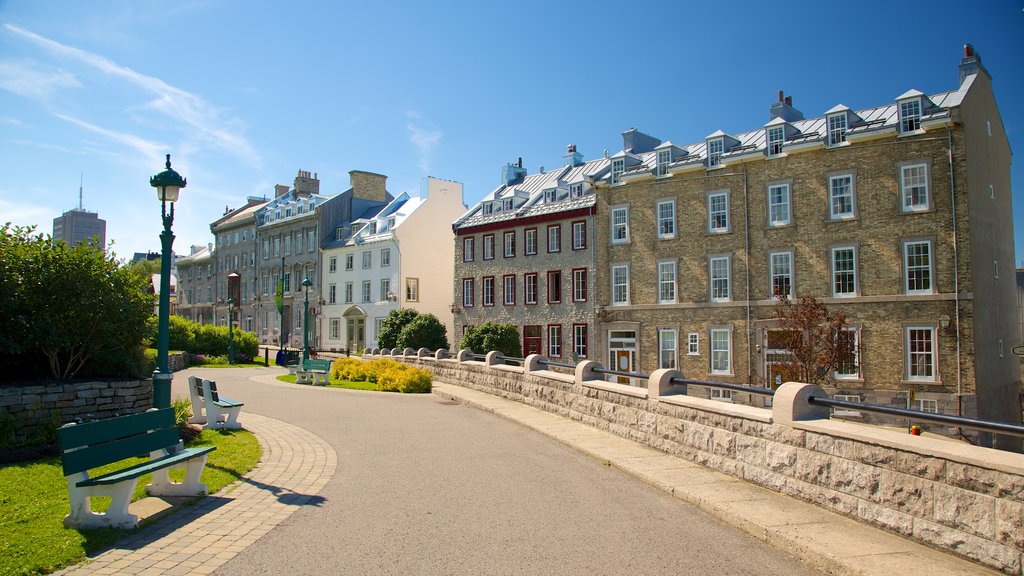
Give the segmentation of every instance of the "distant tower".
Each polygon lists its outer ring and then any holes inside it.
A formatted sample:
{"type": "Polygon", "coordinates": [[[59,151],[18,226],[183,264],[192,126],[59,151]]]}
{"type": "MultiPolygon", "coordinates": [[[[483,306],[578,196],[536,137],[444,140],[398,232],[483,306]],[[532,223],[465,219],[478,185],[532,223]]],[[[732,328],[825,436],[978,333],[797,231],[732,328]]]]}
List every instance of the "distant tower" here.
{"type": "Polygon", "coordinates": [[[83,205],[83,190],[82,181],[80,178],[79,203],[77,208],[64,212],[60,217],[54,218],[52,235],[54,240],[62,239],[71,246],[83,242],[87,242],[96,246],[101,250],[105,250],[106,242],[105,234],[106,222],[98,217],[97,213],[84,210],[83,205]]]}

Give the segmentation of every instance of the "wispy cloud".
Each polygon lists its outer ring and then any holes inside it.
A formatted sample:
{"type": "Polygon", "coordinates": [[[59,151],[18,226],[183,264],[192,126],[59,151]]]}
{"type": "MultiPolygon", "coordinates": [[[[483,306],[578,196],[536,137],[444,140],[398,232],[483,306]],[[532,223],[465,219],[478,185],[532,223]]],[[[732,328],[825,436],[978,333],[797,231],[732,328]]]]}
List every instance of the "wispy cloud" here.
{"type": "Polygon", "coordinates": [[[158,78],[146,75],[116,63],[102,56],[71,46],[66,45],[8,23],[3,26],[12,32],[61,57],[77,61],[108,75],[119,78],[156,96],[145,107],[160,112],[189,126],[191,133],[206,142],[226,152],[240,157],[251,165],[257,166],[263,164],[260,155],[246,138],[241,135],[241,123],[233,119],[223,120],[221,111],[197,95],[170,85],[158,78]]]}
{"type": "Polygon", "coordinates": [[[55,116],[80,127],[120,143],[137,151],[152,163],[159,164],[163,156],[162,152],[169,148],[166,144],[150,141],[134,135],[104,128],[64,114],[54,113],[55,116]]]}
{"type": "Polygon", "coordinates": [[[409,120],[407,126],[410,141],[417,150],[419,168],[425,173],[429,173],[435,149],[443,135],[442,131],[414,111],[409,111],[405,113],[409,120]]]}
{"type": "MultiPolygon", "coordinates": [[[[4,200],[4,196],[8,196],[7,191],[0,190],[0,214],[3,214],[0,224],[4,222],[11,222],[16,225],[32,225],[44,222],[54,217],[53,211],[47,207],[32,204],[25,201],[23,197],[19,197],[12,190],[9,197],[13,197],[18,198],[14,201],[4,200]]],[[[45,231],[41,229],[38,231],[45,231]]]]}
{"type": "Polygon", "coordinates": [[[61,70],[45,71],[39,69],[39,64],[31,60],[6,60],[0,62],[0,88],[24,97],[43,102],[49,101],[55,93],[62,89],[82,86],[73,74],[61,70]]]}

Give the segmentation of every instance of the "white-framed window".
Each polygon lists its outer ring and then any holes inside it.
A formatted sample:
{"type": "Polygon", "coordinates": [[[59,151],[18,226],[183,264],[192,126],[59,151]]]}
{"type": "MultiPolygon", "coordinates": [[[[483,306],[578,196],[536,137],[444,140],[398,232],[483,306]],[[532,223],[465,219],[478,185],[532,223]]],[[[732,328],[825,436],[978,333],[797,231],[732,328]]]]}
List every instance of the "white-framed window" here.
{"type": "Polygon", "coordinates": [[[481,205],[481,213],[484,215],[489,215],[493,213],[493,206],[491,202],[486,202],[481,205]]]}
{"type": "Polygon", "coordinates": [[[463,307],[474,307],[475,286],[475,279],[471,278],[463,279],[463,307]]]}
{"type": "Polygon", "coordinates": [[[721,233],[729,231],[729,196],[727,191],[709,193],[708,198],[708,230],[712,233],[721,233]]]}
{"type": "Polygon", "coordinates": [[[502,211],[512,211],[514,204],[514,198],[506,198],[502,200],[502,211]]]}
{"type": "Polygon", "coordinates": [[[384,278],[380,280],[380,292],[379,301],[388,301],[388,293],[391,291],[390,286],[390,278],[384,278]]]}
{"type": "Polygon", "coordinates": [[[709,276],[710,298],[712,302],[718,302],[729,301],[731,297],[730,288],[730,256],[709,257],[709,276]]]}
{"type": "Polygon", "coordinates": [[[688,335],[688,343],[687,354],[693,356],[699,355],[699,333],[695,332],[689,332],[688,335]]]}
{"type": "Polygon", "coordinates": [[[621,244],[629,242],[628,215],[628,206],[619,206],[611,208],[610,220],[611,218],[611,244],[621,244]]]}
{"type": "Polygon", "coordinates": [[[508,231],[503,234],[503,245],[504,251],[503,253],[505,258],[514,257],[515,255],[515,231],[508,231]]]}
{"type": "Polygon", "coordinates": [[[918,409],[923,412],[938,413],[938,409],[937,400],[933,399],[918,399],[918,409]]]}
{"type": "Polygon", "coordinates": [[[709,336],[711,350],[710,365],[710,374],[731,374],[731,330],[727,328],[711,328],[709,336]]]}
{"type": "Polygon", "coordinates": [[[419,300],[418,295],[418,278],[406,278],[406,300],[410,302],[416,302],[419,300]]]}
{"type": "Polygon", "coordinates": [[[578,268],[572,270],[572,279],[573,301],[576,302],[585,302],[587,299],[587,276],[588,272],[586,268],[578,268]]]}
{"type": "Polygon", "coordinates": [[[337,317],[332,317],[329,322],[330,338],[336,340],[340,339],[340,329],[341,319],[337,317]]]}
{"type": "Polygon", "coordinates": [[[657,221],[657,238],[662,239],[675,238],[676,234],[676,204],[674,200],[659,201],[656,205],[657,221]]]}
{"type": "Polygon", "coordinates": [[[300,231],[296,233],[295,248],[296,254],[301,254],[303,250],[303,244],[304,246],[303,237],[303,233],[304,232],[300,231]]]}
{"type": "Polygon", "coordinates": [[[516,275],[505,275],[503,278],[503,304],[507,306],[514,306],[516,303],[516,275]]]}
{"type": "Polygon", "coordinates": [[[329,272],[333,272],[332,273],[337,271],[337,257],[330,257],[329,260],[329,272]]]}
{"type": "Polygon", "coordinates": [[[834,220],[855,218],[855,200],[854,179],[852,173],[829,176],[829,209],[830,218],[834,220]]]}
{"type": "Polygon", "coordinates": [[[573,347],[574,355],[578,358],[586,358],[588,353],[588,337],[587,324],[574,323],[573,326],[573,347]]]}
{"type": "Polygon", "coordinates": [[[577,221],[572,223],[572,249],[575,250],[586,249],[586,221],[577,221]]]}
{"type": "Polygon", "coordinates": [[[856,249],[852,246],[844,246],[831,248],[832,288],[832,296],[837,297],[849,297],[856,296],[858,291],[857,276],[856,249]]]}
{"type": "Polygon", "coordinates": [[[494,277],[492,276],[482,277],[482,306],[493,306],[494,302],[494,277]]]}
{"type": "Polygon", "coordinates": [[[657,263],[658,279],[658,303],[663,304],[676,303],[676,260],[669,261],[660,261],[657,263]]]}
{"type": "Polygon", "coordinates": [[[380,337],[382,325],[384,317],[374,317],[374,338],[377,339],[380,337]]]}
{"type": "Polygon", "coordinates": [[[370,269],[372,262],[372,251],[364,251],[362,254],[362,269],[370,269]]]}
{"type": "Polygon", "coordinates": [[[671,161],[671,149],[666,149],[657,151],[656,166],[656,176],[660,177],[667,175],[667,167],[671,161]]]}
{"type": "Polygon", "coordinates": [[[674,329],[659,329],[658,333],[659,339],[659,368],[664,369],[675,369],[677,365],[677,331],[674,329]]]}
{"type": "Polygon", "coordinates": [[[561,357],[562,345],[562,325],[548,325],[548,353],[549,357],[556,358],[561,357]]]}
{"type": "Polygon", "coordinates": [[[371,291],[372,287],[371,285],[371,281],[367,280],[362,282],[362,302],[367,303],[371,302],[371,291]]]}
{"type": "Polygon", "coordinates": [[[544,190],[544,203],[550,203],[555,201],[557,196],[557,189],[553,188],[544,190]]]}
{"type": "Polygon", "coordinates": [[[336,301],[337,296],[336,291],[337,293],[337,288],[336,284],[329,284],[328,295],[328,304],[336,304],[337,300],[336,301]]]}
{"type": "Polygon", "coordinates": [[[792,299],[793,295],[793,251],[769,252],[770,295],[772,298],[784,297],[792,299]]]}
{"type": "Polygon", "coordinates": [[[785,131],[784,126],[779,125],[767,128],[767,144],[768,156],[775,156],[781,154],[785,138],[785,131]]]}
{"type": "Polygon", "coordinates": [[[786,183],[782,183],[768,186],[768,204],[769,226],[775,227],[788,225],[792,222],[791,217],[790,184],[786,183]]]}
{"type": "Polygon", "coordinates": [[[714,388],[710,388],[710,399],[717,400],[725,402],[731,402],[732,400],[733,391],[728,389],[714,388]]]}
{"type": "Polygon", "coordinates": [[[538,277],[538,273],[526,273],[524,276],[524,304],[537,304],[538,277]]]}
{"type": "Polygon", "coordinates": [[[624,172],[625,160],[624,158],[617,158],[612,160],[611,169],[611,184],[615,185],[620,183],[620,178],[622,173],[624,172]]]}
{"type": "Polygon", "coordinates": [[[307,232],[307,252],[313,252],[315,248],[316,244],[316,231],[312,229],[307,232]]]}
{"type": "Polygon", "coordinates": [[[345,271],[349,271],[353,270],[354,254],[345,254],[345,271]]]}
{"type": "Polygon", "coordinates": [[[560,224],[556,224],[547,226],[547,236],[548,240],[547,249],[548,253],[555,253],[560,252],[561,234],[561,228],[560,224]]]}
{"type": "Polygon", "coordinates": [[[834,375],[836,379],[856,379],[860,377],[860,332],[857,327],[847,326],[838,331],[836,335],[838,352],[839,356],[836,368],[834,375]]]}
{"type": "Polygon", "coordinates": [[[905,276],[905,293],[910,294],[928,294],[933,293],[933,277],[931,251],[932,244],[930,240],[904,241],[903,249],[905,276]]]}
{"type": "Polygon", "coordinates": [[[921,103],[919,98],[915,98],[900,102],[900,110],[899,114],[900,122],[900,132],[905,133],[912,132],[920,129],[921,103]]]}
{"type": "Polygon", "coordinates": [[[353,282],[346,282],[345,287],[345,303],[350,305],[353,301],[353,282]]]}
{"type": "Polygon", "coordinates": [[[619,265],[612,265],[611,270],[612,298],[611,301],[612,305],[627,305],[629,301],[629,264],[621,264],[619,265]]]}
{"type": "Polygon", "coordinates": [[[847,122],[847,117],[846,113],[828,115],[828,146],[834,146],[840,144],[846,141],[847,122]]]}
{"type": "Polygon", "coordinates": [[[537,255],[537,228],[529,228],[524,231],[525,255],[537,255]]]}
{"type": "Polygon", "coordinates": [[[715,138],[717,139],[707,140],[708,168],[713,168],[721,165],[721,158],[724,151],[724,138],[715,138]]]}
{"type": "Polygon", "coordinates": [[[903,212],[914,212],[930,210],[931,206],[928,184],[928,165],[924,163],[914,163],[900,166],[900,175],[901,203],[903,212]]]}
{"type": "Polygon", "coordinates": [[[937,380],[936,357],[937,348],[935,338],[935,326],[905,326],[904,333],[905,356],[906,366],[906,377],[908,381],[918,381],[933,382],[937,380]]]}
{"type": "Polygon", "coordinates": [[[483,260],[490,260],[494,258],[494,234],[489,234],[484,236],[483,237],[483,260]]]}
{"type": "Polygon", "coordinates": [[[389,267],[391,262],[391,253],[390,248],[382,248],[380,252],[380,267],[389,267]]]}
{"type": "MultiPolygon", "coordinates": [[[[838,416],[848,416],[859,417],[863,415],[860,411],[847,408],[832,408],[832,414],[838,416]]],[[[861,403],[862,401],[861,396],[857,395],[835,394],[834,398],[838,400],[861,403]]]]}
{"type": "Polygon", "coordinates": [[[570,184],[569,189],[571,198],[577,198],[583,196],[584,186],[582,182],[570,184]]]}

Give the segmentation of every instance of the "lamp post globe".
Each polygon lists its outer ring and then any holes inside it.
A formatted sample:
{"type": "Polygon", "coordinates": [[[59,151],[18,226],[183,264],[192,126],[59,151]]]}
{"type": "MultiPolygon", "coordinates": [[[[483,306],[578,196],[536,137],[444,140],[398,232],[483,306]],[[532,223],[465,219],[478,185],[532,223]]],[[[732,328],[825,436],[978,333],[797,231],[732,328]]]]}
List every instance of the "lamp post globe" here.
{"type": "Polygon", "coordinates": [[[304,300],[303,341],[303,347],[302,358],[303,362],[309,359],[309,345],[308,341],[309,333],[309,289],[312,285],[312,281],[307,277],[301,283],[305,290],[304,300]]]}
{"type": "Polygon", "coordinates": [[[162,207],[163,230],[160,235],[161,243],[161,274],[158,316],[157,367],[153,376],[153,407],[158,408],[170,408],[171,383],[172,374],[168,366],[170,291],[170,262],[174,236],[171,230],[174,216],[174,203],[178,198],[180,189],[186,187],[187,180],[171,168],[170,154],[166,154],[165,170],[150,178],[150,185],[155,188],[162,207]],[[170,212],[166,209],[170,202],[170,212]]]}
{"type": "Polygon", "coordinates": [[[233,316],[235,300],[233,297],[228,299],[227,303],[228,305],[228,326],[229,330],[228,353],[228,364],[234,364],[233,334],[233,316]]]}

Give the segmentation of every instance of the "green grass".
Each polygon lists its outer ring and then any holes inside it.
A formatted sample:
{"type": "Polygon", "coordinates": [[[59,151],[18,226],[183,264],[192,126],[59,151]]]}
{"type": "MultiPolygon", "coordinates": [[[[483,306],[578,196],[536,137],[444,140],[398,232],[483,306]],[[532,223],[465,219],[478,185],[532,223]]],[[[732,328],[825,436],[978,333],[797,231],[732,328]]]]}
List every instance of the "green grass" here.
{"type": "Polygon", "coordinates": [[[211,363],[190,365],[189,368],[243,368],[264,367],[263,361],[258,363],[237,363],[233,364],[221,363],[211,363]]]}
{"type": "MultiPolygon", "coordinates": [[[[63,475],[59,456],[37,460],[0,466],[0,574],[7,575],[45,574],[82,561],[88,554],[112,544],[134,530],[113,529],[79,530],[62,528],[63,517],[70,511],[66,480],[63,475]]],[[[255,466],[260,456],[260,448],[255,436],[244,430],[218,431],[205,430],[191,445],[216,445],[217,449],[209,454],[202,478],[211,494],[236,480],[255,466]]],[[[89,471],[93,474],[119,469],[143,460],[137,458],[89,471]]],[[[145,486],[150,480],[150,474],[140,478],[133,500],[145,497],[145,486]]],[[[93,510],[99,510],[109,505],[109,498],[93,498],[93,510]]],[[[184,477],[184,469],[170,473],[177,482],[184,477]]]]}
{"type": "MultiPolygon", "coordinates": [[[[326,387],[337,388],[376,391],[376,384],[372,382],[356,381],[350,381],[330,379],[326,387]]],[[[296,375],[282,375],[277,377],[278,380],[285,382],[292,383],[296,382],[296,375]]]]}

